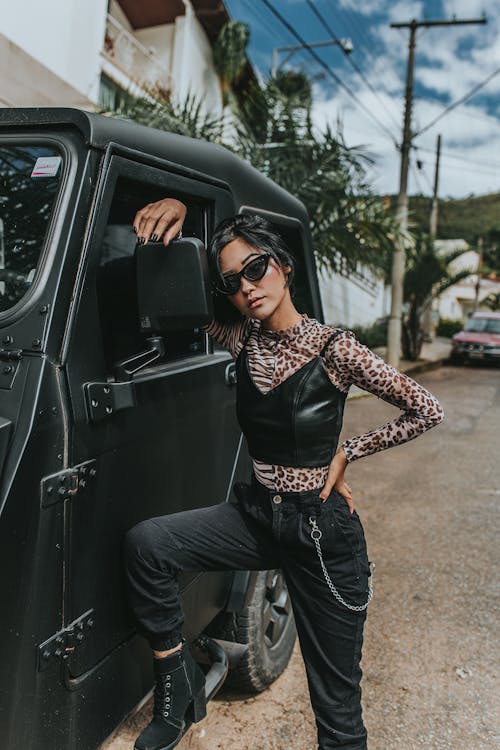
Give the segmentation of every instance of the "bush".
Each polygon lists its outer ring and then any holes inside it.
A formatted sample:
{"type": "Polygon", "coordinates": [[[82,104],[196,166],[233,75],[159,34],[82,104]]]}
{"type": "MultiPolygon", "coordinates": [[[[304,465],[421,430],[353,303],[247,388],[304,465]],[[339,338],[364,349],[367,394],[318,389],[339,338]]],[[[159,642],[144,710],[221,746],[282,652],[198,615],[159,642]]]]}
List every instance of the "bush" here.
{"type": "Polygon", "coordinates": [[[450,338],[456,333],[463,329],[464,321],[461,319],[457,319],[439,318],[439,321],[436,333],[436,335],[450,338]]]}
{"type": "Polygon", "coordinates": [[[387,341],[388,319],[384,318],[369,326],[353,326],[350,328],[356,335],[360,342],[371,349],[375,347],[381,347],[386,345],[387,341]]]}

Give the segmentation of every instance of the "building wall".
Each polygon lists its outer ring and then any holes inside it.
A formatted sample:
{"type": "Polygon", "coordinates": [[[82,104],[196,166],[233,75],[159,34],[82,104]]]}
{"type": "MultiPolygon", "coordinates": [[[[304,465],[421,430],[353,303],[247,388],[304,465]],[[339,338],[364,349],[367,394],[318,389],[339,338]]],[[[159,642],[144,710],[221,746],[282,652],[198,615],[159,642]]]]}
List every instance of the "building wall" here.
{"type": "MultiPolygon", "coordinates": [[[[86,99],[96,100],[99,86],[100,66],[100,52],[103,46],[107,0],[50,0],[49,4],[35,0],[21,0],[11,3],[3,1],[0,18],[0,32],[7,38],[86,99]]],[[[4,85],[3,81],[0,85],[0,97],[4,85]]],[[[2,58],[2,68],[6,70],[2,58]]]]}
{"type": "Polygon", "coordinates": [[[6,107],[49,106],[73,106],[88,109],[93,109],[93,103],[86,97],[10,40],[0,34],[0,68],[9,71],[8,75],[0,75],[0,106],[6,107]]]}
{"type": "Polygon", "coordinates": [[[165,24],[163,25],[137,30],[134,35],[145,48],[154,51],[154,57],[156,64],[165,71],[165,82],[171,76],[173,56],[173,51],[175,35],[175,24],[165,24]]]}
{"type": "Polygon", "coordinates": [[[41,3],[36,0],[23,0],[13,3],[2,0],[0,18],[0,67],[13,73],[0,77],[0,102],[6,106],[61,105],[87,106],[98,101],[101,70],[123,87],[135,90],[140,78],[148,80],[144,73],[144,65],[151,66],[150,82],[154,80],[173,90],[177,100],[181,102],[190,94],[202,101],[202,111],[217,116],[223,112],[218,79],[214,69],[211,45],[193,10],[188,5],[185,15],[178,17],[174,23],[134,31],[116,0],[109,4],[110,15],[147,50],[155,50],[151,60],[139,51],[130,52],[130,69],[120,63],[118,52],[115,61],[102,55],[106,30],[107,0],[52,0],[48,3],[41,3]]]}
{"type": "Polygon", "coordinates": [[[222,101],[219,83],[215,72],[211,45],[200,23],[193,12],[187,8],[184,16],[177,17],[175,24],[175,40],[173,54],[172,75],[176,100],[182,102],[190,94],[202,100],[202,108],[204,112],[216,116],[222,114],[222,101]]]}
{"type": "Polygon", "coordinates": [[[390,313],[390,288],[385,286],[381,280],[373,280],[374,290],[369,290],[360,281],[329,272],[321,271],[319,275],[319,282],[325,320],[328,324],[346,327],[371,325],[379,318],[384,317],[390,313]]]}

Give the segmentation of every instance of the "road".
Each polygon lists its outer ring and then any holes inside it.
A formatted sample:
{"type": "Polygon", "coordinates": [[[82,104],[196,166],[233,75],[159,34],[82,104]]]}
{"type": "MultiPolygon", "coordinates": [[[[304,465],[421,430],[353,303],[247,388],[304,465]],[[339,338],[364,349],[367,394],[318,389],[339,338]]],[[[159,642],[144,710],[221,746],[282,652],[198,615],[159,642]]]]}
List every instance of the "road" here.
{"type": "MultiPolygon", "coordinates": [[[[495,617],[499,555],[496,508],[500,495],[500,371],[493,368],[445,367],[415,377],[438,397],[445,411],[444,423],[405,445],[353,462],[347,474],[367,537],[370,557],[375,563],[375,591],[366,626],[363,660],[363,703],[370,750],[491,750],[498,739],[498,706],[494,684],[496,668],[495,617]]],[[[209,705],[207,718],[188,732],[178,750],[313,750],[316,746],[314,725],[300,652],[297,646],[286,672],[263,695],[232,701],[221,695],[209,705]]],[[[347,402],[343,437],[355,435],[394,417],[395,409],[372,396],[347,402]]],[[[102,750],[133,748],[133,739],[148,720],[150,706],[127,723],[102,750]]]]}

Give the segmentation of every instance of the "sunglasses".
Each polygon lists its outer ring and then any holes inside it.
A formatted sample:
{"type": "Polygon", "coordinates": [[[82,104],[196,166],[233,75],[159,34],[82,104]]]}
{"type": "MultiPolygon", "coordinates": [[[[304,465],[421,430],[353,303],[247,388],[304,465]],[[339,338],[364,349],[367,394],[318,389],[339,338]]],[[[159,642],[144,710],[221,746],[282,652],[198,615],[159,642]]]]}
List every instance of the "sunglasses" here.
{"type": "Polygon", "coordinates": [[[224,295],[233,295],[237,293],[240,287],[242,277],[250,281],[256,281],[261,279],[265,274],[267,270],[271,256],[269,253],[259,255],[245,265],[241,271],[224,275],[214,284],[216,291],[224,295]]]}

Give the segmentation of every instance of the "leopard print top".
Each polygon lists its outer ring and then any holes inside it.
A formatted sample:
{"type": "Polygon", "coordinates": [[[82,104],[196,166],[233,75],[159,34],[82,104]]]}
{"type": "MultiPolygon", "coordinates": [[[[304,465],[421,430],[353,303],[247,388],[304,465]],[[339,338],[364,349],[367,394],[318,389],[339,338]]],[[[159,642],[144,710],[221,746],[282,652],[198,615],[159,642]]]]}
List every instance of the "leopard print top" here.
{"type": "MultiPolygon", "coordinates": [[[[349,462],[371,454],[409,441],[442,421],[445,415],[440,404],[432,394],[410,377],[385,362],[382,358],[360,343],[352,331],[344,330],[326,348],[324,359],[329,378],[336,387],[346,393],[353,384],[375,395],[403,411],[399,416],[375,429],[346,440],[341,444],[349,462]]],[[[204,329],[236,358],[241,350],[246,337],[249,370],[256,387],[264,393],[276,386],[317,355],[326,341],[336,329],[304,314],[299,322],[286,329],[271,331],[264,329],[259,321],[249,318],[235,324],[220,324],[214,321],[204,329]]],[[[259,481],[275,491],[301,491],[323,487],[329,467],[300,468],[270,465],[253,459],[254,472],[259,481]]]]}

